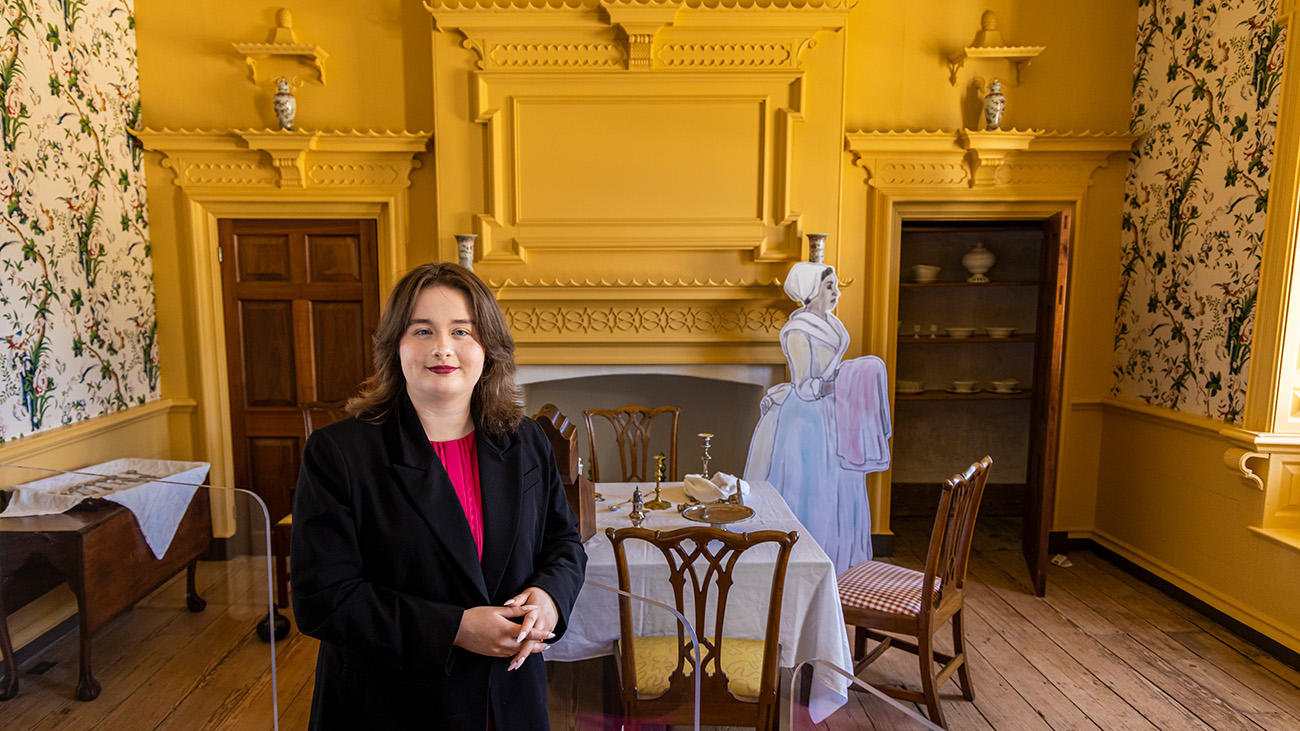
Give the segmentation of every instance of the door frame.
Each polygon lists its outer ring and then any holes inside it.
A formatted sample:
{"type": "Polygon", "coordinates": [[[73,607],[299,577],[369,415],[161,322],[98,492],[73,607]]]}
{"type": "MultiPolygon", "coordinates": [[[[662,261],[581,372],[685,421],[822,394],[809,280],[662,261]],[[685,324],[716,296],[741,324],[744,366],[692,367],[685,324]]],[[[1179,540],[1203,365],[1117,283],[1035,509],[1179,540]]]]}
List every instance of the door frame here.
{"type": "MultiPolygon", "coordinates": [[[[219,223],[220,219],[354,219],[375,221],[380,292],[388,292],[406,269],[406,253],[398,234],[407,230],[405,199],[395,195],[342,200],[327,194],[318,199],[256,200],[229,194],[188,195],[189,254],[192,291],[186,298],[193,309],[193,322],[197,325],[187,336],[192,337],[197,357],[197,390],[200,447],[212,467],[212,485],[227,486],[234,485],[234,461],[221,265],[218,259],[219,223]]],[[[214,537],[229,537],[236,533],[234,498],[223,491],[212,490],[214,537]]]]}
{"type": "MultiPolygon", "coordinates": [[[[1005,221],[1012,220],[1043,221],[1058,213],[1067,212],[1074,222],[1071,241],[1081,241],[1083,225],[1083,198],[1067,199],[1020,200],[994,191],[970,190],[964,195],[942,190],[911,196],[907,199],[889,197],[873,189],[873,215],[869,217],[868,246],[865,276],[866,296],[862,326],[864,352],[879,355],[885,362],[890,381],[891,414],[893,410],[893,382],[895,375],[902,225],[906,221],[1005,221]]],[[[873,539],[877,544],[892,542],[893,533],[890,527],[892,492],[892,469],[867,475],[873,539]]],[[[1065,385],[1068,381],[1068,361],[1061,369],[1061,395],[1058,403],[1056,449],[1065,433],[1065,385]]],[[[1054,513],[1058,474],[1054,468],[1044,479],[1044,495],[1052,504],[1054,513]]],[[[1070,246],[1070,260],[1073,265],[1076,246],[1070,246]]],[[[1067,291],[1067,310],[1073,293],[1067,291]]]]}

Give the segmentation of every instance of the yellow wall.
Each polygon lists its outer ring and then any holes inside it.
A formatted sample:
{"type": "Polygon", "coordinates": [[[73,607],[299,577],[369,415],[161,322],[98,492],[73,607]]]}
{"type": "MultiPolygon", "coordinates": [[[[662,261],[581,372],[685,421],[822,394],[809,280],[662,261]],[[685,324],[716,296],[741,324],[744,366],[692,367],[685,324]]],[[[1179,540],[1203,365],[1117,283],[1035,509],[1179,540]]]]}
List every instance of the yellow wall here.
{"type": "MultiPolygon", "coordinates": [[[[930,3],[860,3],[849,18],[845,124],[848,130],[956,129],[977,124],[978,98],[972,87],[974,77],[1015,79],[1008,65],[991,61],[973,61],[959,71],[957,85],[949,84],[946,54],[971,42],[985,8],[996,12],[1005,43],[1047,47],[1024,71],[1020,86],[1003,89],[1008,99],[1004,127],[1107,131],[1128,129],[1130,85],[1136,30],[1136,3],[1129,0],[1090,3],[945,1],[930,3]]],[[[1081,227],[1072,263],[1061,442],[1055,526],[1058,531],[1092,526],[1101,414],[1069,409],[1070,402],[1096,400],[1110,392],[1113,324],[1119,277],[1119,236],[1126,161],[1122,155],[1114,155],[1109,165],[1095,173],[1085,208],[1076,219],[1081,227]]],[[[844,243],[847,250],[864,249],[866,189],[861,168],[847,168],[842,212],[844,243]]],[[[865,321],[877,316],[867,310],[865,321]]]]}
{"type": "Polygon", "coordinates": [[[1143,406],[1125,407],[1112,403],[1105,406],[1095,527],[1090,533],[1097,540],[1218,609],[1295,650],[1300,650],[1300,605],[1295,587],[1300,586],[1300,546],[1286,546],[1251,530],[1263,514],[1265,493],[1223,466],[1223,454],[1227,445],[1216,421],[1143,406]]]}
{"type": "MultiPolygon", "coordinates": [[[[1300,622],[1282,594],[1296,583],[1259,581],[1260,589],[1246,586],[1247,572],[1232,573],[1225,559],[1275,577],[1287,570],[1294,558],[1246,530],[1251,496],[1219,462],[1223,441],[1143,420],[1101,404],[1111,384],[1113,322],[1119,277],[1119,224],[1125,169],[1121,155],[1094,175],[1073,262],[1060,472],[1055,527],[1108,540],[1131,557],[1156,556],[1175,581],[1220,595],[1222,606],[1258,607],[1259,614],[1293,629],[1300,622]],[[1215,556],[1204,548],[1213,539],[1228,553],[1215,556]],[[1224,521],[1215,506],[1234,516],[1224,521]]],[[[863,1],[850,13],[845,31],[822,35],[807,57],[810,78],[838,80],[843,73],[843,109],[823,86],[807,90],[819,117],[808,129],[842,122],[844,129],[953,129],[974,124],[977,100],[969,81],[975,76],[1010,78],[1008,68],[976,61],[961,71],[957,86],[949,84],[946,54],[972,40],[983,9],[996,10],[1007,42],[1048,47],[1026,70],[1021,85],[1008,88],[1007,126],[1072,130],[1126,130],[1137,9],[1134,0],[1076,2],[940,0],[906,3],[863,1]]],[[[319,44],[329,52],[327,87],[308,82],[297,92],[301,127],[434,129],[435,101],[468,118],[470,52],[447,34],[432,33],[429,15],[416,0],[322,1],[292,7],[299,41],[319,44]],[[434,56],[452,69],[434,78],[434,56]]],[[[140,0],[136,7],[144,123],[150,127],[230,128],[272,125],[269,84],[255,89],[230,42],[266,40],[275,6],[238,0],[175,2],[140,0]]],[[[187,223],[170,175],[151,154],[149,176],[163,396],[177,398],[195,395],[199,368],[187,324],[194,315],[183,276],[191,267],[176,245],[187,223]]],[[[483,157],[475,149],[439,148],[443,196],[437,196],[433,155],[412,175],[409,263],[450,254],[450,233],[467,230],[481,202],[483,157]]],[[[866,188],[862,169],[849,165],[845,154],[838,164],[800,170],[800,175],[835,176],[833,186],[821,179],[809,190],[830,191],[806,203],[804,231],[833,230],[832,253],[843,278],[866,281],[866,188]]],[[[630,261],[658,275],[699,276],[714,261],[770,276],[784,265],[745,265],[739,258],[665,257],[644,252],[630,261]]],[[[863,323],[874,318],[861,287],[850,286],[840,312],[855,336],[854,355],[861,354],[863,323]]],[[[534,273],[525,268],[486,268],[487,274],[534,273]]],[[[583,273],[598,271],[605,261],[589,260],[583,273]]],[[[1267,624],[1239,609],[1244,621],[1267,624]]]]}

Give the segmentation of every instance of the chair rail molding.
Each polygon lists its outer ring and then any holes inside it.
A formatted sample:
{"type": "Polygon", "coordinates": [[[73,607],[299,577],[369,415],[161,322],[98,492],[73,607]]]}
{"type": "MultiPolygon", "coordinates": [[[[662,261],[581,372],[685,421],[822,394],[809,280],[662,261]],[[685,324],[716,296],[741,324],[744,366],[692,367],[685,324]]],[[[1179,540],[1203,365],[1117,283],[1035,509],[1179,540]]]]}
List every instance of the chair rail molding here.
{"type": "MultiPolygon", "coordinates": [[[[176,245],[189,269],[182,297],[194,314],[193,325],[182,336],[191,339],[198,366],[193,396],[199,403],[197,422],[201,458],[213,463],[212,484],[234,485],[230,415],[218,225],[219,219],[285,219],[332,218],[376,220],[380,289],[387,292],[406,270],[410,235],[408,224],[410,172],[422,163],[417,156],[424,151],[432,136],[427,132],[356,130],[285,131],[261,129],[143,129],[130,133],[147,150],[161,156],[160,167],[171,172],[171,180],[149,180],[151,188],[168,182],[176,187],[176,245]]],[[[214,503],[214,524],[233,518],[233,501],[222,509],[214,503]]]]}

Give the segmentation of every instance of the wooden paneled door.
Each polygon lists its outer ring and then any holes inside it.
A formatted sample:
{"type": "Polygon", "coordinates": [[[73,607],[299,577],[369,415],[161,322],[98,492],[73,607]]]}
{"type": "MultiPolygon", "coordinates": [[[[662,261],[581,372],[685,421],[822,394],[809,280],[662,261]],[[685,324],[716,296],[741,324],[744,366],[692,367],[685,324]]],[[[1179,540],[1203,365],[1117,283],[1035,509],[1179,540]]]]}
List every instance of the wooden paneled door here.
{"type": "Polygon", "coordinates": [[[1041,266],[1037,331],[1039,337],[1036,348],[1034,370],[1034,398],[1032,406],[1028,469],[1027,501],[1022,540],[1022,548],[1035,591],[1040,596],[1045,595],[1049,532],[1053,526],[1060,429],[1064,354],[1071,237],[1071,213],[1063,210],[1044,221],[1044,240],[1041,266]]]}
{"type": "Polygon", "coordinates": [[[341,415],[336,405],[353,395],[370,370],[372,339],[379,313],[375,224],[369,220],[220,220],[219,227],[234,464],[236,486],[254,491],[266,502],[272,524],[291,511],[290,495],[297,479],[301,452],[309,428],[318,428],[341,415]]]}

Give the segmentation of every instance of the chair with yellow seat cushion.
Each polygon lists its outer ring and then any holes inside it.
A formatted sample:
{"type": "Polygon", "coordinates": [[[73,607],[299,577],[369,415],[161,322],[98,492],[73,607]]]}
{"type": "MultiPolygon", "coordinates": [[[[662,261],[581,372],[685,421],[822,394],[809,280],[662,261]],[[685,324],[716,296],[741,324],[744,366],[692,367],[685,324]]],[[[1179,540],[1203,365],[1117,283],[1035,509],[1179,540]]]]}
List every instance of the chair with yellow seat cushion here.
{"type": "MultiPolygon", "coordinates": [[[[674,636],[638,636],[633,638],[636,677],[639,695],[644,698],[654,698],[662,695],[668,690],[670,675],[677,666],[678,654],[678,638],[674,636]]],[[[761,672],[765,641],[759,640],[724,638],[725,651],[721,666],[723,673],[727,676],[729,693],[740,698],[756,702],[761,693],[761,672]]],[[[685,675],[690,676],[693,668],[688,664],[684,669],[685,675]]]]}
{"type": "MultiPolygon", "coordinates": [[[[631,592],[631,581],[624,542],[633,539],[649,542],[665,556],[676,609],[689,619],[698,635],[704,676],[700,679],[701,724],[777,729],[777,662],[779,655],[780,610],[789,555],[798,537],[795,532],[765,531],[741,534],[703,526],[664,531],[630,528],[605,530],[613,546],[620,590],[631,592]],[[766,543],[777,543],[764,640],[725,638],[722,633],[734,567],[744,550],[766,543]],[[716,607],[713,621],[706,626],[706,614],[711,605],[716,607]],[[692,597],[689,614],[685,597],[692,597]]],[[[627,596],[619,596],[620,640],[616,645],[622,701],[627,718],[684,724],[693,722],[695,691],[693,675],[695,659],[694,646],[680,625],[675,636],[638,636],[635,632],[631,602],[627,596]]]]}

